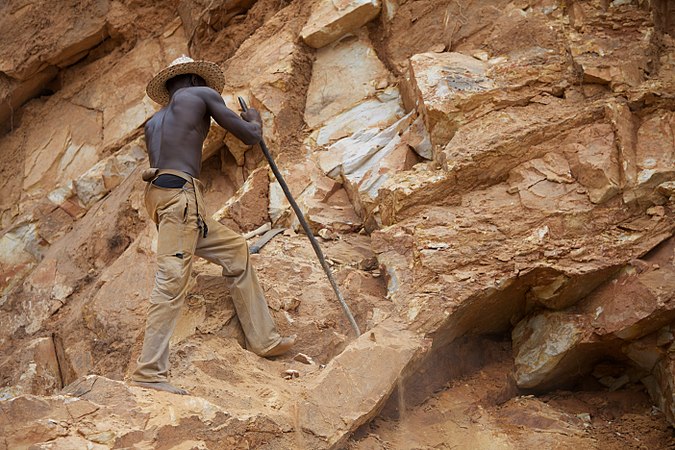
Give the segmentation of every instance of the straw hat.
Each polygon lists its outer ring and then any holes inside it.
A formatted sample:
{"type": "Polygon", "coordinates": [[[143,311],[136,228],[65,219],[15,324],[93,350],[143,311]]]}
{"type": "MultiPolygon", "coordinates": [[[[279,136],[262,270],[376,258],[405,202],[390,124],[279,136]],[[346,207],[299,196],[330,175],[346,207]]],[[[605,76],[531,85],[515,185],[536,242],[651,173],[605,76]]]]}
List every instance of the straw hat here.
{"type": "Polygon", "coordinates": [[[166,81],[178,75],[187,74],[194,74],[198,75],[204,79],[208,86],[220,93],[224,86],[224,74],[217,64],[206,61],[195,61],[186,55],[182,55],[171,62],[169,66],[157,74],[148,84],[146,88],[146,92],[149,97],[156,102],[162,105],[168,104],[170,99],[169,93],[165,85],[166,81]]]}

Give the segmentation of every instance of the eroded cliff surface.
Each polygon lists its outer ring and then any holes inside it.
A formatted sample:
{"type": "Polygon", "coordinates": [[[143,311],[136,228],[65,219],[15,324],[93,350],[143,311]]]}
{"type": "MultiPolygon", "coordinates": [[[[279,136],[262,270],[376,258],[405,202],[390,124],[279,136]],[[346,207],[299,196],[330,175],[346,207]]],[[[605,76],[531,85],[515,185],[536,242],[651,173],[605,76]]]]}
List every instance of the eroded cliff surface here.
{"type": "Polygon", "coordinates": [[[0,5],[0,191],[0,448],[437,448],[529,448],[554,442],[561,447],[644,448],[674,445],[671,425],[675,424],[675,226],[675,4],[666,0],[565,1],[361,0],[176,0],[165,2],[110,0],[46,2],[13,0],[0,5]],[[252,257],[280,331],[300,337],[293,354],[270,361],[247,352],[230,298],[217,268],[203,261],[193,267],[193,283],[171,347],[172,381],[192,392],[186,397],[144,390],[125,383],[140,349],[148,297],[153,282],[156,230],[144,211],[140,171],[147,166],[142,126],[158,108],[143,92],[151,77],[182,53],[220,63],[227,77],[223,97],[232,110],[239,94],[263,114],[265,139],[326,254],[363,333],[354,336],[310,247],[258,148],[245,146],[214,124],[205,145],[202,172],[210,214],[236,231],[249,232],[267,224],[288,229],[252,257]],[[293,358],[299,351],[314,359],[293,358]]]}

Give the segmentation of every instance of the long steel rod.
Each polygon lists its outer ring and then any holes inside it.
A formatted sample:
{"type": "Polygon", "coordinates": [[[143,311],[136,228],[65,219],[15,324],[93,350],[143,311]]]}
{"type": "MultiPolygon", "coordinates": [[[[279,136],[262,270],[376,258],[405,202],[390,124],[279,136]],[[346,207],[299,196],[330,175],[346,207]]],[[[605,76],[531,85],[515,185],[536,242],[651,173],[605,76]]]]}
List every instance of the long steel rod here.
{"type": "MultiPolygon", "coordinates": [[[[348,306],[341,293],[323,254],[318,242],[305,219],[303,214],[293,197],[265,142],[261,139],[260,144],[262,151],[268,162],[285,195],[310,241],[313,248],[320,262],[341,305],[344,312],[357,336],[360,336],[360,330],[348,306]]],[[[243,111],[247,111],[248,107],[242,97],[238,97],[240,105],[243,111]]]]}

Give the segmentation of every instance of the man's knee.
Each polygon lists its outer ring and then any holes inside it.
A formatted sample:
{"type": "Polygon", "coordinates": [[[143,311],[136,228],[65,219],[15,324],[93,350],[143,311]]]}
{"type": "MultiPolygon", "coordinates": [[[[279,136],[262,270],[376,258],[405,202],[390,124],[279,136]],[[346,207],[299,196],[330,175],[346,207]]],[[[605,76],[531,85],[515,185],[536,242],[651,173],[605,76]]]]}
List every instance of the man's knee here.
{"type": "Polygon", "coordinates": [[[155,277],[155,286],[153,298],[156,298],[156,302],[168,300],[179,295],[184,290],[189,278],[190,256],[184,253],[178,253],[173,255],[164,255],[158,257],[158,265],[155,277]]]}
{"type": "Polygon", "coordinates": [[[244,255],[248,255],[248,244],[246,240],[242,235],[238,236],[235,242],[239,252],[244,255]]]}
{"type": "Polygon", "coordinates": [[[242,236],[238,236],[232,243],[232,250],[229,256],[228,264],[223,264],[223,275],[228,276],[239,276],[246,270],[248,263],[249,251],[247,242],[242,236]]]}
{"type": "Polygon", "coordinates": [[[184,291],[185,291],[184,286],[176,282],[170,283],[156,284],[150,297],[150,308],[158,308],[167,311],[172,311],[181,309],[183,301],[184,291]]]}

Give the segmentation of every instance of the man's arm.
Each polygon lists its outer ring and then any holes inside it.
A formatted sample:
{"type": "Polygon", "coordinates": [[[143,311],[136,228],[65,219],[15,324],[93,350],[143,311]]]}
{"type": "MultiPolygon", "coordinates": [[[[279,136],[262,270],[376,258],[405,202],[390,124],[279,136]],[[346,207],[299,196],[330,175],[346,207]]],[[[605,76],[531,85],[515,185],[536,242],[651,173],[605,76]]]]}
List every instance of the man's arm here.
{"type": "Polygon", "coordinates": [[[248,145],[253,145],[258,143],[262,138],[262,123],[259,112],[251,107],[246,113],[242,113],[241,117],[231,110],[227,108],[221,96],[214,90],[210,88],[199,89],[200,95],[206,104],[207,111],[221,127],[230,132],[244,143],[248,145]]]}

